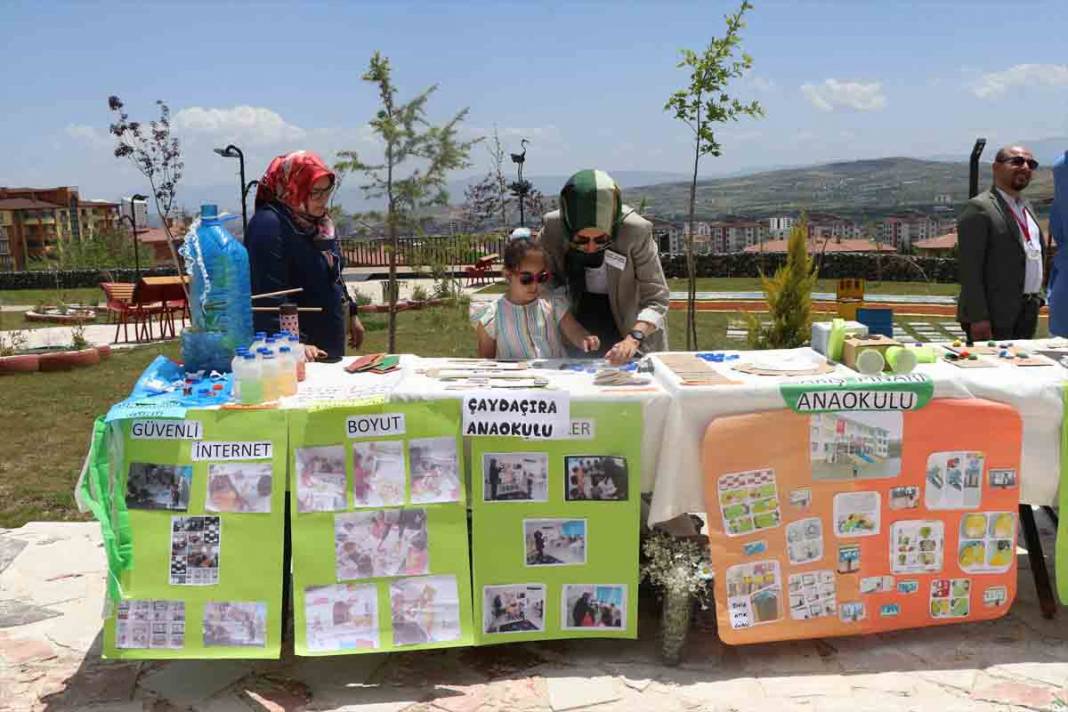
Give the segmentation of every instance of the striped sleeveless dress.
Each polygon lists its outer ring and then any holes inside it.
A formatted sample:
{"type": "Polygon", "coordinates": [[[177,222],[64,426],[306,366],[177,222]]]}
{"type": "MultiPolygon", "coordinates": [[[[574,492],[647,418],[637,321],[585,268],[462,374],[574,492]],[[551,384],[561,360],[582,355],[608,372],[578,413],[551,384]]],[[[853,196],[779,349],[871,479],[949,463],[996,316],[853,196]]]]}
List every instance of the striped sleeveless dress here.
{"type": "Polygon", "coordinates": [[[496,343],[496,358],[500,360],[517,360],[541,358],[566,358],[566,353],[559,325],[568,308],[562,301],[539,298],[525,305],[518,305],[509,301],[506,296],[502,296],[493,304],[488,306],[479,319],[487,333],[496,343]]]}

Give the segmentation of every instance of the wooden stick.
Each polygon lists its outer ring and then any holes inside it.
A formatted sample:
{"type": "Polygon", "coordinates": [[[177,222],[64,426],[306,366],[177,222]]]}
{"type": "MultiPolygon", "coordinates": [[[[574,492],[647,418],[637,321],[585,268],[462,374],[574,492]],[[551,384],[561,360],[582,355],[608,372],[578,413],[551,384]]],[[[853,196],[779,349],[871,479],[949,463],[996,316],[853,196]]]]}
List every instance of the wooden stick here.
{"type": "Polygon", "coordinates": [[[293,288],[295,289],[290,289],[254,295],[251,296],[251,300],[256,300],[258,299],[284,295],[302,292],[304,288],[293,288]]]}
{"type": "MultiPolygon", "coordinates": [[[[252,311],[257,312],[276,312],[280,311],[280,307],[252,307],[252,311]]],[[[299,307],[298,312],[321,312],[323,308],[315,307],[299,307]]]]}

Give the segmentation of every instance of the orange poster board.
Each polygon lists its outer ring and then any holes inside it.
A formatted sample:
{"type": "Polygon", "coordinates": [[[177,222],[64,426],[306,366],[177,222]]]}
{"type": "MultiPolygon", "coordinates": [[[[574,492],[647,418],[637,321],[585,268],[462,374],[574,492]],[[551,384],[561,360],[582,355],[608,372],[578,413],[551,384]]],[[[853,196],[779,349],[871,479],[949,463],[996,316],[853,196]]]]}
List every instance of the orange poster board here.
{"type": "Polygon", "coordinates": [[[784,409],[715,419],[708,427],[701,447],[719,635],[728,644],[849,635],[996,618],[1006,613],[1015,595],[1021,420],[1013,407],[978,399],[940,399],[914,411],[839,411],[803,414],[784,409]]]}

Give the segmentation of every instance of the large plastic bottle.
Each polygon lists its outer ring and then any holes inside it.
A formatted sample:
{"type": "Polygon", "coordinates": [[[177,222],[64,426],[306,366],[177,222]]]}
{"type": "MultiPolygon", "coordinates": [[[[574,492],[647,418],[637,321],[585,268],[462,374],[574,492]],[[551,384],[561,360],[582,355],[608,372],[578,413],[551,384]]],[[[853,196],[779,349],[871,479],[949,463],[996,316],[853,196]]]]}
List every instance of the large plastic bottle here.
{"type": "Polygon", "coordinates": [[[290,346],[286,345],[279,348],[279,352],[283,367],[283,378],[281,379],[282,389],[282,395],[287,396],[291,396],[296,394],[298,389],[297,366],[297,362],[294,354],[290,346]]]}
{"type": "Polygon", "coordinates": [[[264,395],[260,364],[253,354],[244,354],[242,361],[240,375],[240,390],[241,404],[258,404],[264,401],[264,395]]]}
{"type": "Polygon", "coordinates": [[[249,264],[247,250],[223,226],[215,205],[205,203],[202,207],[199,220],[187,235],[181,250],[190,278],[190,312],[194,328],[182,334],[183,357],[188,372],[203,369],[224,372],[230,370],[230,356],[237,347],[247,347],[253,340],[249,264]]]}
{"type": "Polygon", "coordinates": [[[273,352],[267,350],[261,357],[259,361],[261,381],[263,385],[263,400],[268,402],[277,400],[281,395],[279,387],[279,380],[280,376],[279,365],[273,352]]]}

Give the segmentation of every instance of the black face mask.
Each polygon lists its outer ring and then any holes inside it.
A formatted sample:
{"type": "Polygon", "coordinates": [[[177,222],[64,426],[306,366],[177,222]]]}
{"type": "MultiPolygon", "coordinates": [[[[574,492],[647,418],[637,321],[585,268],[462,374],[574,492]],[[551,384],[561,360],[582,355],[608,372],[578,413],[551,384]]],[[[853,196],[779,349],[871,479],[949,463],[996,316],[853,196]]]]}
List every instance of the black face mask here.
{"type": "Polygon", "coordinates": [[[605,250],[592,253],[572,249],[567,252],[566,258],[567,268],[588,268],[592,269],[600,267],[604,263],[605,250]]]}

